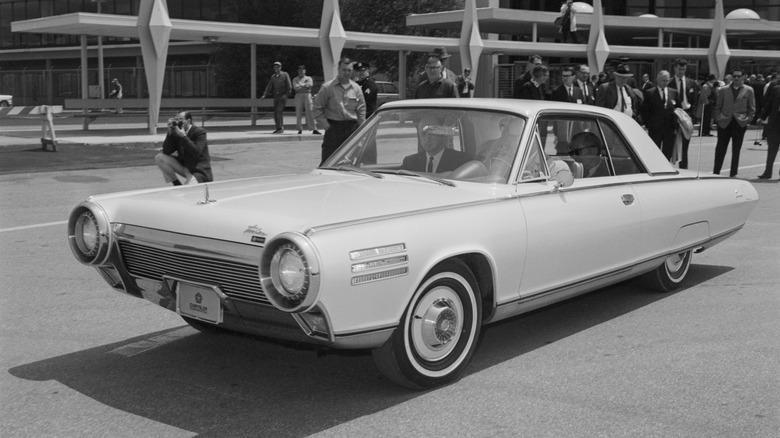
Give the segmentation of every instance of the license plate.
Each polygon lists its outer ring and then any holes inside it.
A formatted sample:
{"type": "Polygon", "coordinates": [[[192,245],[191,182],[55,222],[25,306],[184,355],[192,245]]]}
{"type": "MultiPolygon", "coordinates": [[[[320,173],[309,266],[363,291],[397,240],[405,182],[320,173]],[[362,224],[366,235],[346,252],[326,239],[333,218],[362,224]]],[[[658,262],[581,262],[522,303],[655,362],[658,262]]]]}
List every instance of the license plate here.
{"type": "Polygon", "coordinates": [[[218,294],[213,287],[199,285],[183,282],[179,282],[177,286],[177,312],[182,315],[211,323],[218,324],[223,321],[223,313],[218,294]]]}

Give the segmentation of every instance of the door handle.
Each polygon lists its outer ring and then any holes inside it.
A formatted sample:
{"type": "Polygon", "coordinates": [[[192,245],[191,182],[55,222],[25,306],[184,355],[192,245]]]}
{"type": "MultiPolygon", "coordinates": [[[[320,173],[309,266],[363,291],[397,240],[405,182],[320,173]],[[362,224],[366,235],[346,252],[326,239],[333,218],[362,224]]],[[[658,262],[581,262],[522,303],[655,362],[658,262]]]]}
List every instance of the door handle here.
{"type": "Polygon", "coordinates": [[[621,199],[624,205],[632,205],[635,199],[633,195],[631,194],[623,194],[621,197],[621,199]]]}

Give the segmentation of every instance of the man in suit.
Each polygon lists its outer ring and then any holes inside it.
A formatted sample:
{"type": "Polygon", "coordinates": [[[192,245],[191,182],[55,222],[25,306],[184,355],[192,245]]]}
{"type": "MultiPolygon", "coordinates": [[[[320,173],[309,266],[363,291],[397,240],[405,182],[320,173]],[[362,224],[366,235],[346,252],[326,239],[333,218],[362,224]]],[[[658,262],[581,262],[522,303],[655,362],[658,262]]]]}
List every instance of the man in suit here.
{"type": "Polygon", "coordinates": [[[517,97],[521,99],[538,100],[545,100],[545,85],[549,79],[549,72],[547,67],[543,65],[536,65],[532,71],[532,79],[521,86],[517,97]]]}
{"type": "Polygon", "coordinates": [[[718,127],[718,135],[715,152],[714,173],[719,175],[729,143],[729,140],[732,144],[732,155],[730,176],[735,177],[738,173],[740,151],[747,126],[753,118],[756,112],[754,93],[751,87],[744,84],[743,71],[735,70],[732,75],[732,84],[719,88],[715,110],[715,116],[718,127]]]}
{"type": "MultiPolygon", "coordinates": [[[[700,90],[699,86],[694,79],[685,76],[688,63],[686,59],[679,58],[674,61],[674,68],[675,74],[672,82],[670,82],[669,87],[678,91],[680,95],[681,108],[686,111],[693,121],[695,118],[695,111],[700,90]]],[[[681,160],[679,164],[680,169],[688,169],[688,162],[687,158],[690,139],[683,138],[681,160]]]]}
{"type": "Polygon", "coordinates": [[[675,133],[677,125],[674,109],[680,107],[677,91],[669,87],[670,79],[670,72],[663,70],[658,73],[656,80],[657,85],[645,92],[641,108],[642,116],[651,138],[662,151],[666,159],[671,159],[674,150],[675,140],[675,133]]]}
{"type": "Polygon", "coordinates": [[[163,174],[166,183],[171,183],[175,186],[183,185],[177,176],[181,175],[185,180],[184,185],[208,182],[213,180],[210,164],[210,158],[205,130],[193,125],[190,112],[184,111],[168,121],[168,132],[163,144],[162,151],[155,156],[155,162],[163,174]]]}
{"type": "Polygon", "coordinates": [[[764,97],[762,110],[759,117],[765,125],[768,146],[765,170],[762,174],[757,177],[760,179],[770,179],[773,171],[773,164],[777,156],[778,150],[780,146],[780,86],[774,86],[768,90],[764,97]]]}
{"type": "Polygon", "coordinates": [[[576,81],[574,82],[574,86],[580,89],[584,95],[584,99],[583,103],[590,105],[594,105],[595,103],[596,89],[591,80],[589,67],[585,64],[582,64],[577,67],[576,74],[576,81]]]}
{"type": "Polygon", "coordinates": [[[612,109],[623,113],[634,118],[637,114],[637,99],[634,98],[631,89],[627,84],[629,79],[633,76],[627,64],[620,64],[613,73],[613,80],[601,84],[596,94],[596,106],[612,109]]]}
{"type": "Polygon", "coordinates": [[[640,90],[643,94],[647,92],[650,88],[654,88],[655,84],[649,80],[649,75],[646,73],[642,75],[642,83],[640,89],[640,90]]]}
{"type": "Polygon", "coordinates": [[[551,96],[551,100],[556,101],[583,104],[584,102],[584,96],[582,90],[574,85],[574,72],[572,67],[564,67],[561,72],[562,84],[554,89],[551,96]]]}
{"type": "Polygon", "coordinates": [[[532,71],[535,66],[542,66],[542,57],[538,55],[531,55],[528,60],[527,67],[526,65],[525,73],[518,78],[514,83],[513,88],[513,98],[517,99],[521,98],[519,95],[521,87],[532,79],[532,71]]]}
{"type": "Polygon", "coordinates": [[[412,171],[432,173],[439,173],[452,171],[470,160],[466,153],[447,148],[454,133],[454,128],[441,124],[437,117],[430,115],[423,117],[418,124],[417,128],[420,144],[422,151],[403,158],[402,169],[412,171]]]}

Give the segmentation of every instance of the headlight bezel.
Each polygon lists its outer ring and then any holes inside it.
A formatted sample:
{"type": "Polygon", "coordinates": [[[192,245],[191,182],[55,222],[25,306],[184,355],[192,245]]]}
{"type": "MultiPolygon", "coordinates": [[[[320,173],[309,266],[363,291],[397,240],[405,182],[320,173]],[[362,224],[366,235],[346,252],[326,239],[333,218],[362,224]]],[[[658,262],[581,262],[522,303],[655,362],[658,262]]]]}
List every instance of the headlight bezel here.
{"type": "Polygon", "coordinates": [[[73,209],[69,217],[68,226],[68,239],[70,247],[76,259],[83,264],[93,266],[103,265],[109,257],[113,239],[108,218],[104,210],[98,205],[91,202],[84,202],[73,209]],[[85,228],[94,226],[94,246],[87,243],[85,228]]]}
{"type": "MultiPolygon", "coordinates": [[[[280,310],[291,313],[304,312],[311,309],[316,304],[319,292],[320,282],[320,264],[318,255],[309,239],[299,233],[283,233],[267,243],[262,256],[259,268],[259,275],[264,292],[271,303],[280,310]],[[286,256],[293,257],[300,262],[300,272],[303,278],[295,283],[301,287],[291,288],[280,271],[285,265],[282,259],[286,256]]],[[[288,281],[295,273],[286,275],[288,281]]]]}

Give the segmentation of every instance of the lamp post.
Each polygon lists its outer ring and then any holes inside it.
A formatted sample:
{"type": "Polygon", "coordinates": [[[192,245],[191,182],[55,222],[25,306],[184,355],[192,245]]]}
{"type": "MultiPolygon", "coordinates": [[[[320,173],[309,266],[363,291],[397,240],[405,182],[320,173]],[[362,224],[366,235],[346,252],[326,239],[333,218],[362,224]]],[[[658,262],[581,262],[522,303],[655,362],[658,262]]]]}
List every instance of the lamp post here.
{"type": "MultiPolygon", "coordinates": [[[[105,80],[104,75],[103,52],[102,40],[102,36],[97,36],[98,42],[98,71],[99,93],[98,97],[101,99],[105,99],[105,92],[104,88],[105,80]]],[[[97,13],[100,14],[102,4],[107,0],[89,0],[93,3],[97,3],[97,13]]]]}

